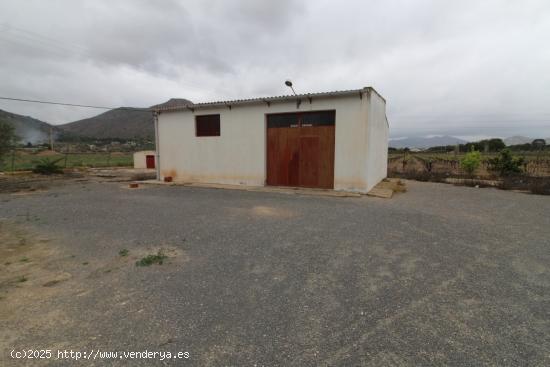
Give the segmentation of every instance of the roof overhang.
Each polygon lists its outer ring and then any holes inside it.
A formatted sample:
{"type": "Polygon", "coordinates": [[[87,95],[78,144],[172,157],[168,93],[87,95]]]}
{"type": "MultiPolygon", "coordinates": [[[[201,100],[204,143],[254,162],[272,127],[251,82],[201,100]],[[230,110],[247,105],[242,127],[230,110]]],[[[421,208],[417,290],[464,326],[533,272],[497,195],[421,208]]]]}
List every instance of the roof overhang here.
{"type": "Polygon", "coordinates": [[[315,99],[322,99],[343,97],[356,96],[359,98],[363,98],[363,94],[369,92],[375,93],[385,101],[385,100],[373,87],[364,87],[366,88],[358,89],[337,91],[291,95],[287,95],[267,97],[221,101],[196,103],[187,104],[183,105],[157,108],[153,111],[160,112],[185,111],[194,111],[197,109],[230,108],[234,106],[261,104],[267,104],[268,106],[272,103],[285,102],[294,102],[304,100],[309,100],[310,103],[315,99]]]}

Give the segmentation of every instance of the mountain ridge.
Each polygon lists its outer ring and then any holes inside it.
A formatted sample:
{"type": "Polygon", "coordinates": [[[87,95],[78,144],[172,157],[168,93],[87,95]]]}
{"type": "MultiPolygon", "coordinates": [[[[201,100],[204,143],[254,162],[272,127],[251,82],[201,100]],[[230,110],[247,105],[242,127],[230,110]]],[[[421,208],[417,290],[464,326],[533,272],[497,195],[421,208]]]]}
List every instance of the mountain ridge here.
{"type": "MultiPolygon", "coordinates": [[[[115,139],[152,139],[154,135],[154,127],[152,114],[148,111],[123,107],[119,107],[102,113],[92,117],[58,125],[53,125],[30,116],[21,115],[0,109],[0,120],[4,120],[14,126],[16,135],[20,138],[22,143],[44,143],[49,141],[50,128],[55,137],[62,136],[66,138],[115,139]]],[[[424,149],[429,147],[460,144],[464,144],[468,141],[449,135],[442,136],[394,138],[389,140],[389,147],[396,148],[417,148],[424,149]]],[[[150,108],[183,106],[193,104],[189,100],[181,98],[173,98],[163,103],[151,106],[150,108]]],[[[506,145],[531,143],[533,139],[525,136],[516,135],[503,139],[506,145]]],[[[550,138],[546,138],[546,144],[550,145],[550,138]]]]}
{"type": "Polygon", "coordinates": [[[0,120],[4,120],[14,127],[16,136],[24,143],[28,143],[35,144],[47,142],[49,140],[50,130],[56,135],[60,133],[57,127],[46,122],[32,117],[14,113],[0,109],[0,120]]]}
{"type": "MultiPolygon", "coordinates": [[[[58,126],[61,130],[69,135],[88,138],[105,139],[113,138],[128,139],[154,139],[154,123],[151,111],[142,110],[123,107],[119,107],[89,118],[79,120],[64,124],[58,126]]],[[[167,107],[174,107],[193,103],[189,100],[181,98],[172,98],[163,103],[151,106],[150,108],[167,107]]]]}
{"type": "Polygon", "coordinates": [[[459,144],[464,144],[468,142],[464,140],[453,136],[446,135],[441,136],[423,137],[409,137],[401,139],[393,139],[389,141],[389,147],[396,148],[418,148],[423,149],[435,146],[443,146],[459,144]]]}

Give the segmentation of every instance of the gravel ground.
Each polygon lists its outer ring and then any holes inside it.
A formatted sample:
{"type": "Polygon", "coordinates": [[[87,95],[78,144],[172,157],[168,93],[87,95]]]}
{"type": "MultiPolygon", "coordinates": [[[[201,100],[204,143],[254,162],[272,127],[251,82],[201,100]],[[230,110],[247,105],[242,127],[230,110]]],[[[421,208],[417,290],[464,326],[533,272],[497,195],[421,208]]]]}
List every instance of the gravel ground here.
{"type": "Polygon", "coordinates": [[[281,366],[382,366],[453,365],[544,366],[550,364],[550,197],[429,183],[407,182],[409,191],[390,200],[371,198],[339,198],[154,185],[132,190],[119,183],[72,183],[25,195],[0,194],[0,230],[12,260],[25,254],[31,261],[0,265],[6,280],[0,283],[0,356],[8,366],[35,365],[37,361],[9,359],[11,349],[47,348],[85,351],[98,350],[190,352],[189,360],[41,360],[42,365],[100,365],[281,366]],[[162,248],[169,257],[161,266],[137,267],[135,261],[162,248]],[[25,275],[29,280],[16,285],[11,277],[25,275]],[[121,249],[128,249],[129,256],[119,256],[121,249]]]}

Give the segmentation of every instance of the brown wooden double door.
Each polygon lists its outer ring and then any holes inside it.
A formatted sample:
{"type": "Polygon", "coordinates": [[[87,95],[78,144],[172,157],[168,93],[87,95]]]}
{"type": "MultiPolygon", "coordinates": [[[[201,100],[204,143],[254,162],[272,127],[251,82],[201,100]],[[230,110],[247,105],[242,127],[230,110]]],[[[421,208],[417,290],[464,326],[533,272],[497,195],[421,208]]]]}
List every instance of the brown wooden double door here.
{"type": "Polygon", "coordinates": [[[335,135],[335,111],[314,111],[310,112],[275,114],[267,115],[267,184],[275,186],[289,186],[333,189],[334,185],[334,157],[335,135]]]}

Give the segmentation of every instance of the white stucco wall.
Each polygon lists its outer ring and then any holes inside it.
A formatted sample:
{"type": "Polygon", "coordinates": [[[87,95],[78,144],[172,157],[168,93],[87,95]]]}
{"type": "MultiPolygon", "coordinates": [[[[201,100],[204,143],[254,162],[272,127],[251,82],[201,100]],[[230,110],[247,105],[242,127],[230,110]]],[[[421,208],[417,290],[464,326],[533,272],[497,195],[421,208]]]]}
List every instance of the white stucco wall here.
{"type": "Polygon", "coordinates": [[[153,155],[153,156],[157,153],[154,151],[138,151],[133,154],[133,158],[134,168],[139,169],[145,169],[146,167],[146,156],[149,155],[153,155]]]}
{"type": "Polygon", "coordinates": [[[272,102],[270,106],[264,103],[243,105],[234,105],[230,108],[202,108],[189,111],[162,112],[158,118],[160,180],[169,175],[177,182],[195,182],[263,186],[266,178],[266,115],[273,113],[324,110],[336,110],[335,135],[335,189],[366,192],[369,185],[367,178],[367,122],[368,99],[357,95],[326,98],[314,98],[311,103],[305,98],[298,109],[295,101],[272,102]],[[195,137],[195,115],[220,114],[220,137],[195,137]]]}
{"type": "Polygon", "coordinates": [[[367,183],[366,192],[370,190],[379,182],[387,176],[388,148],[389,128],[386,116],[386,104],[383,98],[376,93],[371,91],[368,96],[369,102],[369,106],[367,114],[367,159],[366,163],[367,177],[367,183]]]}

